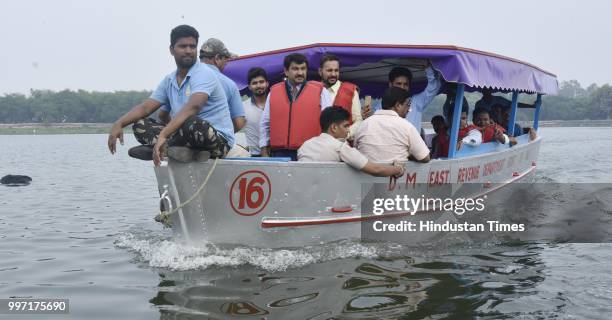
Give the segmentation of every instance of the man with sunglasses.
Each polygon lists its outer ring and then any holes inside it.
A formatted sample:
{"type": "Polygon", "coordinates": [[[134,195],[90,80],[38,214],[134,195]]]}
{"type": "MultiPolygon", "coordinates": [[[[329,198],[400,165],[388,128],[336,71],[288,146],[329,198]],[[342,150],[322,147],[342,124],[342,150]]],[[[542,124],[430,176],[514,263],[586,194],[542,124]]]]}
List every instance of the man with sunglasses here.
{"type": "Polygon", "coordinates": [[[354,142],[356,148],[374,162],[379,162],[390,163],[396,161],[404,161],[411,159],[425,163],[430,160],[429,149],[420,136],[414,125],[409,122],[404,120],[410,110],[411,98],[411,93],[403,89],[396,87],[390,87],[384,93],[382,99],[382,110],[378,110],[371,116],[363,121],[356,134],[354,142]]]}

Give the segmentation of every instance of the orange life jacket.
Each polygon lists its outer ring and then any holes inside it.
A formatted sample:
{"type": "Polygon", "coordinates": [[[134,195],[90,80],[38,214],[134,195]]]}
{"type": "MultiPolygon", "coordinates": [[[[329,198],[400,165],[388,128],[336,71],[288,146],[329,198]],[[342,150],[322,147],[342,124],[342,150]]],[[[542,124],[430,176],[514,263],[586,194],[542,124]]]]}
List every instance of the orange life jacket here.
{"type": "Polygon", "coordinates": [[[495,141],[494,137],[496,128],[503,133],[507,132],[504,128],[494,123],[493,123],[484,128],[479,128],[479,129],[482,134],[482,141],[483,143],[495,141]]]}
{"type": "Polygon", "coordinates": [[[461,140],[466,137],[471,130],[480,130],[480,128],[472,124],[468,125],[464,128],[459,130],[458,135],[458,140],[461,140]]]}
{"type": "Polygon", "coordinates": [[[351,115],[349,118],[349,122],[352,124],[352,103],[354,92],[358,89],[356,85],[348,82],[342,82],[334,100],[333,105],[341,107],[350,113],[351,115]]]}
{"type": "Polygon", "coordinates": [[[307,140],[313,137],[318,136],[321,132],[319,121],[321,110],[320,102],[323,86],[320,82],[312,81],[308,81],[304,86],[295,101],[291,102],[288,96],[285,82],[278,83],[273,86],[270,91],[270,144],[271,148],[297,150],[307,140]]]}

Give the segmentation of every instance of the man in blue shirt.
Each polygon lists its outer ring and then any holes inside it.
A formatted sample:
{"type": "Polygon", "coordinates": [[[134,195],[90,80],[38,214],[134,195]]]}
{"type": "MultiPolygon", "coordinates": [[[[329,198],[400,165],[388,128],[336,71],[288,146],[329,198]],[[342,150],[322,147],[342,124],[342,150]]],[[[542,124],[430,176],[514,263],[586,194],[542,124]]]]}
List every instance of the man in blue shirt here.
{"type": "Polygon", "coordinates": [[[203,63],[213,71],[217,77],[226,95],[229,107],[230,114],[234,128],[234,132],[237,132],[243,128],[246,122],[245,113],[240,93],[234,81],[222,73],[229,59],[237,56],[228,51],[223,42],[215,38],[210,38],[201,46],[199,58],[202,63],[203,63]]]}
{"type": "MultiPolygon", "coordinates": [[[[192,26],[182,25],[172,29],[170,51],[174,58],[177,66],[177,70],[165,77],[150,97],[125,114],[114,123],[108,138],[108,147],[111,153],[116,153],[116,139],[123,143],[123,127],[133,123],[134,133],[138,141],[145,145],[154,146],[152,156],[155,164],[159,165],[161,157],[167,143],[171,146],[179,146],[188,147],[191,158],[195,159],[202,155],[198,151],[204,151],[212,157],[224,157],[234,144],[234,133],[226,97],[213,71],[197,62],[197,45],[199,34],[192,26]],[[163,105],[169,106],[172,118],[165,126],[151,125],[151,119],[146,118],[163,105]]],[[[182,159],[187,159],[186,152],[182,152],[182,159]]]]}
{"type": "MultiPolygon", "coordinates": [[[[419,133],[421,132],[422,113],[439,92],[441,85],[439,77],[429,64],[425,70],[427,81],[427,87],[421,92],[412,96],[410,112],[407,114],[406,119],[413,124],[419,133]]],[[[403,67],[394,67],[390,72],[388,76],[389,82],[389,87],[397,87],[409,91],[412,83],[412,75],[411,71],[403,67]]],[[[373,106],[374,112],[381,109],[382,102],[373,106]]]]}
{"type": "MultiPolygon", "coordinates": [[[[214,38],[210,38],[201,46],[199,58],[201,62],[211,69],[217,77],[220,84],[223,89],[226,96],[232,121],[233,122],[234,132],[240,131],[246,122],[245,113],[240,94],[235,82],[223,74],[222,72],[227,63],[230,58],[236,57],[236,55],[230,53],[222,41],[214,38]]],[[[160,119],[167,123],[170,118],[167,114],[170,110],[169,106],[165,105],[161,108],[159,115],[160,119]]]]}

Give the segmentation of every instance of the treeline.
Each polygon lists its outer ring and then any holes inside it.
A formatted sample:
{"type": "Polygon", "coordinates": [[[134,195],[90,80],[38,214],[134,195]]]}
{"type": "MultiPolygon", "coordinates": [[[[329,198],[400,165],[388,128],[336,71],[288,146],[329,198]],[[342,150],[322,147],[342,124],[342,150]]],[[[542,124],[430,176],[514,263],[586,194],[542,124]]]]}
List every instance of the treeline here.
{"type": "MultiPolygon", "coordinates": [[[[108,123],[113,122],[121,115],[140,102],[149,97],[151,91],[91,92],[82,90],[74,91],[66,90],[57,92],[46,90],[31,90],[30,95],[18,94],[6,94],[0,97],[0,123],[57,123],[68,122],[91,123],[108,123]]],[[[567,120],[608,119],[612,118],[612,87],[607,84],[600,87],[594,84],[584,88],[575,80],[561,82],[559,94],[555,96],[544,96],[540,120],[567,120]]],[[[442,94],[435,98],[431,105],[426,110],[423,120],[428,121],[433,115],[440,114],[446,96],[442,94]]],[[[518,120],[531,120],[533,116],[533,110],[528,109],[519,111],[518,120]]],[[[475,102],[480,99],[480,93],[467,93],[466,97],[470,106],[474,106],[475,102]]],[[[535,96],[522,94],[520,102],[533,103],[535,96]]]]}
{"type": "Polygon", "coordinates": [[[16,94],[6,94],[0,98],[0,123],[60,123],[64,122],[93,123],[108,123],[113,122],[132,107],[150,96],[151,91],[92,92],[81,90],[76,91],[66,90],[57,92],[46,90],[31,90],[30,95],[16,94]]]}
{"type": "Polygon", "coordinates": [[[612,87],[608,84],[599,87],[595,84],[592,84],[586,88],[582,88],[579,82],[575,80],[561,82],[560,87],[559,94],[555,96],[545,96],[543,100],[543,106],[541,113],[543,120],[580,120],[584,119],[591,120],[599,120],[612,119],[612,87]]]}
{"type": "MultiPolygon", "coordinates": [[[[600,87],[595,84],[593,84],[584,89],[577,80],[560,82],[558,95],[550,96],[547,95],[543,96],[542,107],[540,113],[540,120],[599,120],[612,119],[612,86],[606,84],[600,87]]],[[[427,121],[437,114],[442,114],[442,106],[446,98],[442,93],[436,97],[432,103],[426,110],[423,117],[423,121],[427,121]]],[[[517,120],[533,120],[534,113],[534,109],[519,109],[517,116],[517,120]]],[[[475,104],[481,97],[481,93],[466,93],[466,98],[472,110],[475,104]]],[[[533,104],[536,99],[536,95],[520,94],[519,101],[529,104],[533,104]]],[[[502,95],[511,101],[511,94],[504,94],[495,93],[495,95],[502,95]]]]}

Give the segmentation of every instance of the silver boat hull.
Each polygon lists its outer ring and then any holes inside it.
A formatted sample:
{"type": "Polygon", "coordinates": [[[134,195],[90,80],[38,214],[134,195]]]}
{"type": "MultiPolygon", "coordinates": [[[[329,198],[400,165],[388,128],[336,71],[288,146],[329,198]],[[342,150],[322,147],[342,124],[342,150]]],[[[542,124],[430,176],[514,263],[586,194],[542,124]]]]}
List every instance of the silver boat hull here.
{"type": "MultiPolygon", "coordinates": [[[[410,162],[406,163],[406,175],[396,180],[389,178],[373,177],[353,169],[343,163],[268,162],[250,158],[243,160],[219,160],[204,189],[196,195],[195,199],[170,216],[174,233],[188,242],[196,243],[205,241],[220,244],[245,245],[270,248],[306,246],[346,239],[358,239],[362,237],[362,223],[370,217],[361,213],[363,186],[386,186],[399,189],[413,188],[416,196],[435,194],[436,189],[445,186],[451,189],[452,196],[474,197],[497,193],[511,183],[528,181],[534,175],[541,139],[530,142],[526,140],[518,145],[501,151],[464,158],[448,160],[435,160],[425,164],[410,162]]],[[[180,163],[169,159],[167,165],[154,168],[160,192],[173,209],[186,201],[198,191],[214,164],[213,160],[203,163],[180,163]]],[[[389,223],[405,220],[418,221],[423,219],[439,221],[454,219],[453,214],[446,211],[412,215],[403,214],[385,216],[389,223]]],[[[411,243],[429,241],[430,236],[422,233],[406,233],[403,237],[411,243]]]]}

